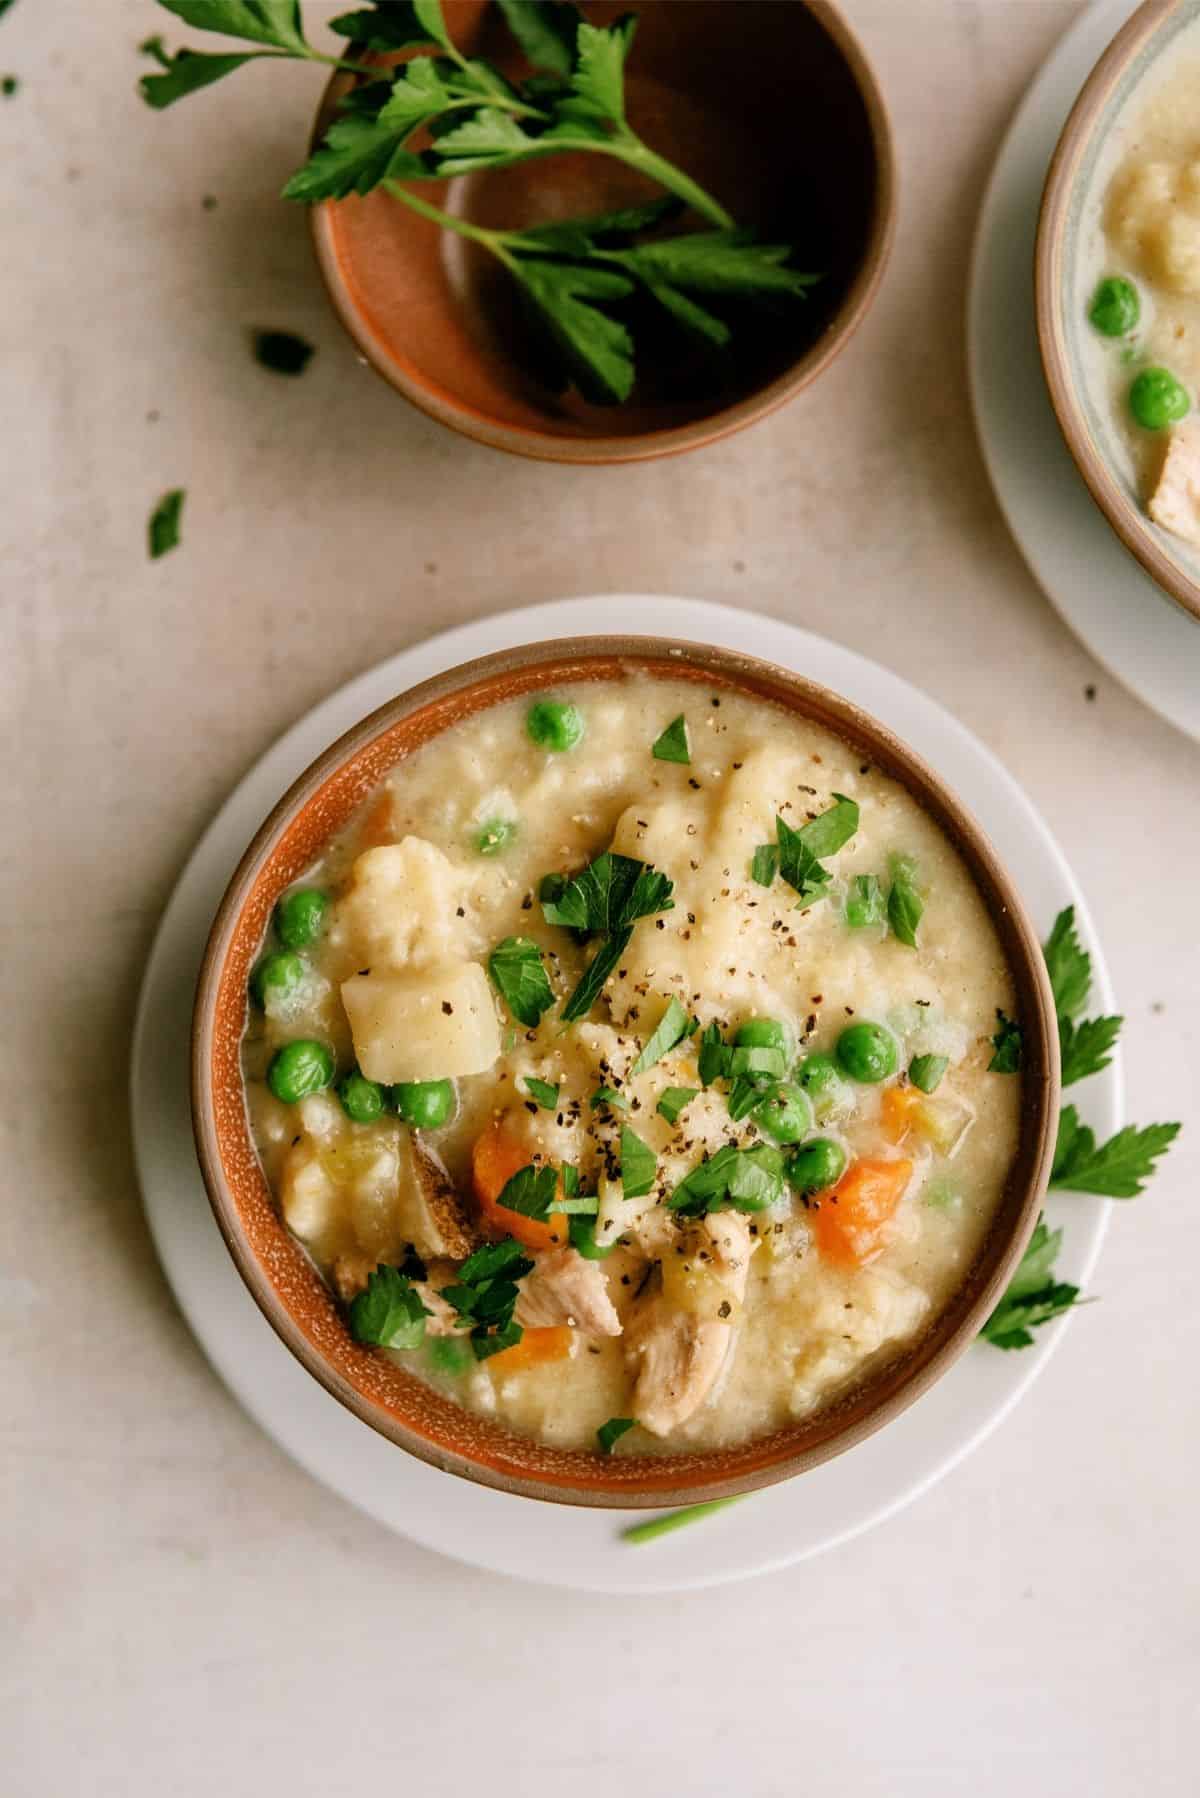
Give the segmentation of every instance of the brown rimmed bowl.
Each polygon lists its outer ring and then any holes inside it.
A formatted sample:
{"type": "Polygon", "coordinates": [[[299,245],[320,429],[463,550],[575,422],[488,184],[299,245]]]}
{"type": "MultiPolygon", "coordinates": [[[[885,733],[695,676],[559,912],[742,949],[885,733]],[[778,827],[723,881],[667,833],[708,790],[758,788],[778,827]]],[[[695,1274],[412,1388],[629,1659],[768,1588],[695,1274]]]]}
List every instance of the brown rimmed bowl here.
{"type": "Polygon", "coordinates": [[[1179,34],[1200,16],[1200,0],[1146,0],[1112,41],[1087,80],[1067,120],[1049,168],[1043,193],[1035,252],[1036,331],[1049,394],[1064,440],[1095,502],[1126,549],[1170,598],[1200,621],[1200,552],[1151,520],[1128,470],[1102,395],[1095,393],[1087,373],[1088,324],[1082,270],[1085,238],[1108,177],[1106,152],[1129,111],[1147,98],[1145,86],[1179,34]]]}
{"type": "MultiPolygon", "coordinates": [[[[389,383],[431,417],[480,442],[529,457],[569,463],[621,463],[680,453],[740,430],[799,393],[833,360],[859,324],[878,286],[891,242],[895,207],[895,164],[883,99],[861,49],[837,8],[821,0],[637,0],[638,31],[626,74],[630,121],[643,138],[717,197],[740,223],[804,246],[826,278],[783,316],[740,328],[725,366],[678,369],[669,392],[641,373],[630,400],[617,408],[588,405],[572,390],[558,394],[538,376],[536,349],[516,312],[508,279],[486,252],[473,252],[381,190],[313,208],[312,229],[318,264],[337,314],[365,358],[389,383]]],[[[609,156],[574,153],[420,189],[424,198],[489,227],[512,227],[593,214],[654,197],[659,191],[609,156]]],[[[444,0],[450,33],[464,51],[490,56],[509,74],[529,73],[487,0],[444,0]]],[[[354,77],[340,74],[330,83],[316,122],[321,136],[354,77]]],[[[609,0],[585,8],[593,23],[606,24],[627,8],[609,0]]]]}
{"type": "Polygon", "coordinates": [[[192,1037],[192,1107],[199,1161],[215,1216],[237,1267],[268,1322],[314,1378],[360,1419],[401,1447],[439,1468],[519,1495],[591,1506],[668,1506],[745,1492],[803,1472],[862,1440],[894,1418],[940,1377],[969,1345],[1006,1286],[1041,1209],[1056,1137],[1059,1094],[1058,1040],[1053,1000],[1038,940],[1011,881],[978,827],[938,776],[878,722],[852,704],[782,668],[731,651],[647,637],[597,637],[545,643],[486,657],[429,680],[377,710],[328,749],[288,791],[252,841],[219,907],[200,973],[192,1037]],[[545,1447],[457,1406],[387,1358],[355,1343],[327,1286],[277,1212],[252,1143],[240,1063],[248,980],[279,895],[309,866],[380,779],[416,749],[454,724],[505,700],[579,681],[611,682],[632,671],[762,700],[833,731],[909,791],[957,847],[982,893],[1012,971],[1024,1034],[1023,1110],[1018,1151],[990,1233],[954,1300],[916,1343],[829,1409],[783,1430],[727,1450],[653,1456],[613,1456],[545,1447]]]}

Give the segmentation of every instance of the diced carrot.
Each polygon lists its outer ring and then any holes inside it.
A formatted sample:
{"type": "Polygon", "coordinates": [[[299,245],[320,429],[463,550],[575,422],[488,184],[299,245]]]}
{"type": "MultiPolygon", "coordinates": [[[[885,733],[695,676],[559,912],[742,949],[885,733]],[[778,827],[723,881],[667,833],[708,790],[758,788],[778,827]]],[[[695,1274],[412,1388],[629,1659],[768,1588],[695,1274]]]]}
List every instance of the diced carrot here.
{"type": "Polygon", "coordinates": [[[368,812],[361,828],[359,844],[360,851],[383,845],[394,841],[395,827],[393,807],[393,793],[386,788],[368,812]]]}
{"type": "Polygon", "coordinates": [[[563,1245],[568,1241],[568,1224],[565,1216],[558,1214],[545,1221],[527,1217],[500,1205],[497,1200],[510,1178],[531,1162],[529,1152],[496,1120],[476,1139],[472,1154],[473,1184],[484,1228],[495,1237],[510,1235],[530,1249],[543,1250],[563,1245]]]}
{"type": "Polygon", "coordinates": [[[884,1227],[897,1208],[911,1178],[913,1163],[906,1159],[865,1159],[854,1162],[837,1187],[820,1198],[812,1215],[818,1247],[827,1260],[846,1267],[862,1265],[881,1251],[884,1227]]]}
{"type": "Polygon", "coordinates": [[[520,1341],[513,1346],[491,1357],[486,1364],[492,1371],[500,1373],[513,1373],[571,1356],[575,1332],[568,1324],[548,1327],[526,1329],[520,1341]]]}
{"type": "Polygon", "coordinates": [[[889,1087],[882,1093],[880,1117],[884,1135],[892,1143],[900,1143],[910,1130],[920,1126],[924,1096],[917,1088],[911,1085],[889,1087]]]}

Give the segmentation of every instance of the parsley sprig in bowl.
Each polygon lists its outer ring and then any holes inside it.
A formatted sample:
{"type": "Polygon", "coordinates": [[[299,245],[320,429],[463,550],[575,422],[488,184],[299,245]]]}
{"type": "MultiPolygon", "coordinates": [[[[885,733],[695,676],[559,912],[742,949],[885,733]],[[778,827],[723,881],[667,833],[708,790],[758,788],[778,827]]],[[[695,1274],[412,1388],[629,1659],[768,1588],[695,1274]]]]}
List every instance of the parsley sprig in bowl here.
{"type": "Polygon", "coordinates": [[[334,19],[330,49],[318,47],[298,0],[159,0],[188,24],[241,39],[227,48],[171,50],[158,38],[145,46],[157,65],[141,82],[145,99],[162,108],[232,75],[270,87],[266,62],[283,57],[334,65],[309,156],[285,184],[287,199],[311,206],[318,259],[338,312],[370,362],[408,397],[441,421],[496,446],[557,460],[624,461],[690,448],[753,421],[806,385],[840,348],[867,306],[886,256],[892,213],[891,150],[879,96],[859,50],[832,6],[741,0],[736,9],[708,0],[645,0],[635,16],[605,2],[578,8],[564,0],[422,0],[365,6],[334,19]]]}

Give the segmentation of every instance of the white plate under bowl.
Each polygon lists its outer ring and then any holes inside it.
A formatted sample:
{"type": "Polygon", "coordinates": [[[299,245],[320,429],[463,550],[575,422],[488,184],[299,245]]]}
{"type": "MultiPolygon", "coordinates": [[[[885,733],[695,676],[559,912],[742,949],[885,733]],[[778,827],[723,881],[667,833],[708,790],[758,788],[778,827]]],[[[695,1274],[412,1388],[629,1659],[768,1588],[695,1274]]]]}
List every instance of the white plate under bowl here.
{"type": "Polygon", "coordinates": [[[1178,728],[1200,740],[1200,625],[1157,588],[1119,541],[1090,495],[1066,447],[1048,397],[1036,339],[1033,290],[1034,243],[1042,190],[1051,155],[1078,93],[1106,46],[1134,11],[1140,0],[1097,0],[1064,36],[1033,82],[1004,139],[985,195],[974,248],[968,302],[968,360],[972,399],[981,445],[1000,506],[1034,576],[1076,634],[1113,676],[1178,728]]]}
{"type": "MultiPolygon", "coordinates": [[[[1044,934],[1060,907],[1073,902],[1096,967],[1097,1003],[1114,1010],[1108,979],[1078,886],[1039,815],[995,758],[952,717],[901,679],[840,646],[780,622],[706,603],[641,595],[571,599],[486,619],[404,651],[338,691],[289,731],[243,780],[200,841],[167,907],[146,971],[132,1057],[133,1130],[138,1169],[154,1240],[180,1305],[217,1372],[263,1428],[309,1472],[381,1522],[431,1549],[492,1570],[555,1585],[632,1593],[705,1586],[771,1570],[818,1553],[878,1522],[926,1489],[989,1433],[1042,1369],[1067,1320],[1043,1329],[1034,1348],[1016,1354],[975,1346],[930,1391],[885,1429],[831,1462],[655,1543],[635,1547],[621,1541],[621,1527],[648,1514],[590,1510],[521,1499],[445,1474],[405,1454],[338,1404],[285,1349],[250,1298],[217,1231],[194,1157],[188,1099],[189,1026],[195,980],[204,943],[221,894],[245,846],[278,798],[318,753],[367,713],[416,683],[469,659],[520,643],[597,632],[657,634],[753,652],[823,683],[876,715],[936,767],[951,771],[955,789],[991,838],[1044,934]]],[[[1052,1222],[1065,1228],[1061,1275],[1085,1285],[1094,1267],[1107,1217],[1104,1200],[1060,1194],[1048,1206],[1052,1222]]],[[[1120,1126],[1121,1082],[1117,1063],[1087,1086],[1082,1108],[1093,1127],[1106,1134],[1120,1126]]]]}

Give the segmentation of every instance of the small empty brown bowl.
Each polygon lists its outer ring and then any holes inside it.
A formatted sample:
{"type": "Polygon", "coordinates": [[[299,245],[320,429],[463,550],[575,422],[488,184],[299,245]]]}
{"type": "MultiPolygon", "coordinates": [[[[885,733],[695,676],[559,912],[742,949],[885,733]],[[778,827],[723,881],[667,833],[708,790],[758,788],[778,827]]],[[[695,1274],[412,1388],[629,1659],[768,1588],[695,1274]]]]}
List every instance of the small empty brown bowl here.
{"type": "MultiPolygon", "coordinates": [[[[639,355],[638,383],[624,405],[600,407],[550,385],[539,376],[537,350],[517,312],[509,279],[486,251],[477,254],[382,190],[313,208],[312,229],[318,261],[335,309],[365,358],[385,379],[430,416],[479,441],[534,458],[591,464],[636,461],[696,448],[750,424],[799,392],[833,359],[861,320],[879,283],[891,240],[895,201],[892,147],[883,101],[859,45],[833,5],[775,0],[641,0],[626,82],[630,123],[652,148],[683,168],[744,224],[771,240],[797,243],[804,267],[823,276],[805,295],[739,328],[728,351],[672,370],[670,387],[662,385],[663,363],[650,349],[639,355]]],[[[421,197],[488,227],[517,227],[597,214],[655,197],[662,192],[611,156],[575,152],[419,188],[421,197]]],[[[445,0],[451,35],[464,52],[489,56],[510,76],[529,73],[500,19],[485,0],[445,0]]],[[[322,135],[354,77],[343,74],[332,80],[317,120],[322,135]]],[[[593,23],[607,24],[625,8],[602,0],[586,9],[593,23]]]]}
{"type": "Polygon", "coordinates": [[[1010,1279],[1042,1205],[1056,1136],[1059,1090],[1058,1041],[1052,994],[1038,941],[1010,881],[979,829],[938,777],[883,726],[848,702],[781,668],[726,650],[635,637],[578,639],[521,648],[466,665],[420,685],[368,717],[321,756],[282,799],[251,843],[221,903],[201,970],[193,1027],[192,1102],[199,1161],[218,1223],[248,1289],[283,1342],[334,1397],[389,1440],[437,1467],[515,1494],[589,1506],[666,1506],[741,1493],[802,1472],[850,1447],[893,1419],[945,1372],[973,1340],[1010,1279]],[[958,849],[987,906],[1013,977],[1024,1038],[1022,1113],[1017,1151],[990,1230],[953,1299],[916,1341],[826,1409],[764,1437],[718,1451],[617,1456],[548,1447],[455,1404],[386,1356],[356,1343],[326,1284],[276,1209],[251,1137],[240,1061],[248,982],[277,899],[319,855],[379,780],[421,745],[461,721],[503,701],[581,681],[612,682],[632,672],[747,696],[833,730],[876,768],[902,783],[958,849]]]}

